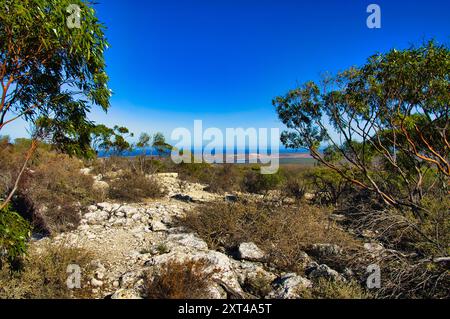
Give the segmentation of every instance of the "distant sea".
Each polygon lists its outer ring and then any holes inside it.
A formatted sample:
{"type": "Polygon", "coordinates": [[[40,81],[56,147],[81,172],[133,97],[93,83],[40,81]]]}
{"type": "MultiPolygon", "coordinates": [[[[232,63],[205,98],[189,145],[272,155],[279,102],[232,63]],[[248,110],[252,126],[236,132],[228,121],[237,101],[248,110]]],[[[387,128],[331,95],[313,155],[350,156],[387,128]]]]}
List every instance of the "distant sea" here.
{"type": "MultiPolygon", "coordinates": [[[[280,164],[292,164],[313,165],[315,161],[310,155],[308,151],[304,150],[280,149],[279,154],[280,164]]],[[[258,158],[258,155],[250,152],[247,148],[246,150],[240,149],[235,149],[234,153],[234,157],[237,163],[239,159],[239,164],[248,164],[250,158],[258,158]]],[[[142,155],[145,151],[142,149],[136,148],[130,151],[123,152],[120,156],[125,157],[133,157],[142,155]]],[[[156,156],[156,152],[150,148],[145,150],[146,156],[156,156]]],[[[100,152],[98,157],[110,157],[111,153],[104,152],[100,152]]],[[[195,150],[190,151],[195,155],[195,150]]],[[[166,154],[165,156],[170,156],[170,154],[166,154]]],[[[227,156],[233,156],[232,154],[227,156]]]]}

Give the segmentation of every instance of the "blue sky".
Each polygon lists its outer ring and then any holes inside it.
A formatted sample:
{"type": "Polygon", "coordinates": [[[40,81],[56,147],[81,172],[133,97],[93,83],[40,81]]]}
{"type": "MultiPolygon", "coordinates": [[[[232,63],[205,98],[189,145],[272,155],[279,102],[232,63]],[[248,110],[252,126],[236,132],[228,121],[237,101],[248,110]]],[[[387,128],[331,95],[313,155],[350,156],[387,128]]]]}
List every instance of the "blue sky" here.
{"type": "MultiPolygon", "coordinates": [[[[202,119],[206,127],[282,127],[271,104],[271,99],[308,80],[318,80],[322,72],[343,70],[353,65],[361,65],[369,55],[392,48],[406,48],[411,44],[432,38],[444,43],[450,44],[450,0],[409,1],[403,0],[328,0],[303,1],[271,0],[188,0],[182,1],[160,0],[99,0],[100,4],[96,5],[99,17],[109,27],[106,33],[112,47],[106,53],[111,88],[114,92],[111,108],[107,115],[95,109],[90,119],[110,125],[118,124],[128,126],[134,133],[163,131],[167,136],[177,127],[192,127],[194,119],[202,119]],[[368,29],[366,7],[372,3],[380,4],[382,12],[382,29],[368,29]]],[[[25,135],[22,122],[4,128],[7,133],[14,137],[25,135]]]]}

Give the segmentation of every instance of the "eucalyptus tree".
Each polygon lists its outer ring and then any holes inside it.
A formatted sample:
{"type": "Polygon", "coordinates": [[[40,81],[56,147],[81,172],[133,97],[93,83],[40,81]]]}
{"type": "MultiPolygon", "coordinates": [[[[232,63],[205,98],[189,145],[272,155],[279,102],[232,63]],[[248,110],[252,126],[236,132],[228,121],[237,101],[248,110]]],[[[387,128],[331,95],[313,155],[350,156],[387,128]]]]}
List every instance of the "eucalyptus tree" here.
{"type": "MultiPolygon", "coordinates": [[[[84,0],[0,0],[0,132],[7,125],[19,119],[23,119],[33,126],[38,126],[37,132],[43,133],[60,149],[72,155],[88,155],[90,151],[90,137],[92,125],[87,116],[93,106],[97,106],[106,111],[109,107],[111,92],[107,85],[108,81],[104,56],[104,52],[108,45],[104,32],[105,27],[98,19],[91,2],[84,0]],[[79,19],[78,23],[70,23],[70,19],[79,19]]],[[[34,142],[23,168],[36,147],[34,142]]],[[[8,200],[2,203],[3,208],[8,200]]]]}
{"type": "Polygon", "coordinates": [[[413,47],[404,51],[393,50],[385,54],[378,54],[370,57],[364,66],[351,68],[333,77],[328,77],[320,83],[308,82],[299,88],[289,91],[287,95],[275,98],[273,103],[281,120],[288,128],[282,135],[282,141],[288,148],[307,148],[316,160],[339,173],[343,177],[361,188],[378,194],[385,203],[390,205],[411,207],[420,215],[422,209],[421,202],[430,185],[439,186],[435,183],[438,178],[446,182],[438,185],[448,194],[448,182],[450,175],[449,113],[450,95],[450,52],[448,47],[431,42],[420,47],[413,47]],[[395,172],[396,184],[388,177],[395,172]],[[325,152],[319,152],[321,146],[328,146],[325,152]]]}

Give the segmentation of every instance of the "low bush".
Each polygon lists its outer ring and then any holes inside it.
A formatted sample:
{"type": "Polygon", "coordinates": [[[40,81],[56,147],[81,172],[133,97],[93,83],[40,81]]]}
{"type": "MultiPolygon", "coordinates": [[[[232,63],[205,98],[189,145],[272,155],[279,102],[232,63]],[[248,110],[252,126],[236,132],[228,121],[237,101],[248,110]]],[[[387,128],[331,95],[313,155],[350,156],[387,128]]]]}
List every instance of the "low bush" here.
{"type": "Polygon", "coordinates": [[[328,280],[321,278],[313,284],[313,288],[308,288],[302,289],[299,293],[302,299],[369,299],[374,297],[364,289],[363,289],[361,285],[354,281],[347,282],[339,281],[334,281],[328,280]]]}
{"type": "Polygon", "coordinates": [[[47,152],[38,154],[31,168],[22,179],[20,187],[14,200],[14,205],[20,213],[32,220],[38,230],[42,230],[51,233],[56,233],[74,229],[78,226],[81,217],[80,212],[82,208],[97,201],[99,194],[93,187],[93,181],[92,177],[81,174],[82,163],[77,159],[61,154],[47,152]]]}
{"type": "Polygon", "coordinates": [[[258,194],[265,194],[269,191],[277,188],[277,187],[282,181],[282,176],[280,172],[278,172],[275,174],[261,174],[260,169],[256,167],[247,171],[244,176],[242,182],[242,190],[246,192],[258,194]]]}
{"type": "Polygon", "coordinates": [[[180,224],[189,228],[198,233],[209,245],[213,250],[222,247],[231,251],[242,242],[253,242],[269,253],[270,259],[269,261],[283,270],[303,271],[304,250],[314,243],[324,243],[337,244],[344,248],[357,245],[351,236],[329,221],[327,213],[322,210],[306,204],[298,208],[292,207],[275,207],[260,203],[247,202],[227,203],[218,202],[205,204],[181,220],[180,224]]]}
{"type": "Polygon", "coordinates": [[[284,196],[292,198],[298,201],[302,200],[305,196],[307,189],[305,183],[299,178],[295,176],[294,177],[290,177],[286,179],[281,188],[281,192],[282,196],[284,196]]]}
{"type": "Polygon", "coordinates": [[[28,243],[27,242],[31,234],[31,225],[17,213],[13,211],[8,207],[0,211],[0,268],[2,268],[2,263],[6,261],[11,264],[18,258],[25,255],[28,243]]]}
{"type": "Polygon", "coordinates": [[[157,181],[153,179],[140,174],[126,173],[119,177],[120,178],[115,179],[110,182],[109,197],[111,199],[127,201],[141,201],[145,199],[157,198],[161,198],[165,195],[165,191],[161,185],[157,181]]]}
{"type": "Polygon", "coordinates": [[[30,250],[28,255],[24,258],[22,269],[18,270],[13,270],[8,267],[3,267],[0,271],[0,299],[56,299],[79,298],[91,298],[88,282],[94,269],[91,265],[91,254],[84,250],[76,248],[72,248],[62,244],[57,246],[51,245],[46,245],[43,247],[30,250]],[[81,269],[81,288],[68,289],[67,280],[70,273],[67,272],[69,265],[78,265],[81,269]]]}
{"type": "Polygon", "coordinates": [[[210,265],[206,260],[188,260],[183,262],[171,261],[154,271],[148,273],[144,279],[144,284],[145,294],[148,299],[203,299],[208,298],[208,293],[207,289],[210,284],[210,278],[211,274],[204,270],[210,265]]]}

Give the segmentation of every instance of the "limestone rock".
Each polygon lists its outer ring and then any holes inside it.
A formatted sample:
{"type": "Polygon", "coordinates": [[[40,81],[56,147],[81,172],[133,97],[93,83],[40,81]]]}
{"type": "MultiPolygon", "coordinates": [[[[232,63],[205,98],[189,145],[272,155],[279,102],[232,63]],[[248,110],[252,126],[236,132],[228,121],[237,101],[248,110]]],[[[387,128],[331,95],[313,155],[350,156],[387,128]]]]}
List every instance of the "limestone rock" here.
{"type": "Polygon", "coordinates": [[[133,289],[118,289],[111,297],[111,299],[142,299],[138,292],[133,289]]]}
{"type": "Polygon", "coordinates": [[[298,275],[294,273],[290,273],[285,275],[279,279],[276,285],[276,289],[270,293],[266,298],[271,299],[297,299],[301,297],[300,293],[303,289],[310,288],[312,285],[311,281],[298,275]]]}
{"type": "Polygon", "coordinates": [[[265,252],[260,249],[257,245],[251,242],[247,243],[241,243],[238,248],[238,258],[240,259],[254,261],[259,261],[263,260],[265,256],[265,252]]]}
{"type": "Polygon", "coordinates": [[[151,220],[150,223],[150,229],[155,232],[164,231],[168,230],[167,229],[167,226],[165,224],[158,220],[151,220]]]}
{"type": "Polygon", "coordinates": [[[319,265],[316,263],[311,263],[307,268],[305,271],[306,274],[309,279],[317,279],[324,278],[328,280],[337,281],[346,281],[344,277],[335,270],[332,269],[328,266],[324,264],[319,265]]]}

